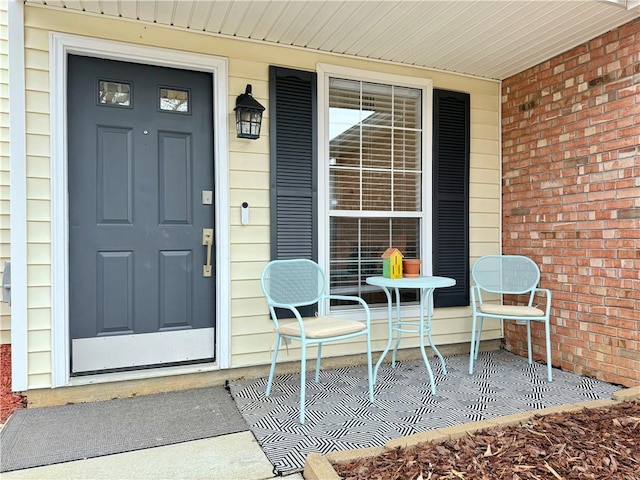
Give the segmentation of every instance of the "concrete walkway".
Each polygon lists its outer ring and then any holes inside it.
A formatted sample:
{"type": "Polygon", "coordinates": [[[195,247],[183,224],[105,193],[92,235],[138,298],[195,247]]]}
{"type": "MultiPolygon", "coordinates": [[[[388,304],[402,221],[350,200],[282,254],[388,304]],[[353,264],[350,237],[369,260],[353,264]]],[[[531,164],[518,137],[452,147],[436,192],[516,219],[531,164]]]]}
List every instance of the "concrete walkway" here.
{"type": "MultiPolygon", "coordinates": [[[[55,479],[112,480],[237,480],[262,480],[274,478],[273,467],[263,452],[250,431],[245,431],[201,440],[75,461],[2,473],[2,480],[51,480],[55,479]]],[[[303,480],[302,474],[293,474],[283,478],[287,480],[303,480]]]]}

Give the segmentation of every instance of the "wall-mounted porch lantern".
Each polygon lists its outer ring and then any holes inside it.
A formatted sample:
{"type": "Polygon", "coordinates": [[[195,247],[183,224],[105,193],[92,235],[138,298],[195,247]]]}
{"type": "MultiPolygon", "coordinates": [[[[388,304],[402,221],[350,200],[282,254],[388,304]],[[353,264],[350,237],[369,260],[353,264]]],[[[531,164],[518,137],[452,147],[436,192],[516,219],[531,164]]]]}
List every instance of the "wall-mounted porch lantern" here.
{"type": "Polygon", "coordinates": [[[236,113],[236,129],[238,138],[258,139],[260,135],[260,131],[263,111],[266,109],[257,101],[252,97],[252,86],[247,83],[245,93],[238,96],[236,100],[236,106],[234,110],[236,113]]]}

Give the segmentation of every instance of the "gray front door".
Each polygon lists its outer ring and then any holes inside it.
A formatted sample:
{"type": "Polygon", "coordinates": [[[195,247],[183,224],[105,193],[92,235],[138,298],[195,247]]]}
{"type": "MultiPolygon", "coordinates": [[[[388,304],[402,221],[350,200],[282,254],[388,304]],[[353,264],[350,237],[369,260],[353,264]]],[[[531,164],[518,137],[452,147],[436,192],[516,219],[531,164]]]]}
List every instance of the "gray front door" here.
{"type": "Polygon", "coordinates": [[[215,268],[213,247],[214,205],[212,97],[212,74],[72,55],[68,59],[67,119],[68,125],[69,283],[69,318],[71,345],[71,372],[76,374],[211,360],[214,356],[215,268]]]}

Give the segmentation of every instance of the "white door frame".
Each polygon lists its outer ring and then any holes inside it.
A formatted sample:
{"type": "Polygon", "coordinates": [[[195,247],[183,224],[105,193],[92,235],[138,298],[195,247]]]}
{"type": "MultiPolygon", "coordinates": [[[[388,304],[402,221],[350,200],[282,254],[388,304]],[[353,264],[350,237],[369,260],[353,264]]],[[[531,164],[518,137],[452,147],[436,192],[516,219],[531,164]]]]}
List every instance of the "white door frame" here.
{"type": "Polygon", "coordinates": [[[68,247],[67,130],[66,112],[67,98],[67,55],[71,53],[123,61],[208,72],[213,74],[213,102],[215,199],[216,291],[216,367],[222,369],[230,367],[230,285],[228,149],[228,111],[227,58],[207,55],[50,32],[50,51],[51,166],[52,276],[52,387],[68,386],[70,382],[68,247]]]}
{"type": "Polygon", "coordinates": [[[28,338],[27,315],[27,195],[26,172],[26,118],[24,32],[24,4],[15,0],[10,0],[8,4],[7,20],[9,72],[9,119],[10,205],[10,242],[12,269],[11,302],[11,370],[13,391],[25,391],[28,385],[28,338]]]}

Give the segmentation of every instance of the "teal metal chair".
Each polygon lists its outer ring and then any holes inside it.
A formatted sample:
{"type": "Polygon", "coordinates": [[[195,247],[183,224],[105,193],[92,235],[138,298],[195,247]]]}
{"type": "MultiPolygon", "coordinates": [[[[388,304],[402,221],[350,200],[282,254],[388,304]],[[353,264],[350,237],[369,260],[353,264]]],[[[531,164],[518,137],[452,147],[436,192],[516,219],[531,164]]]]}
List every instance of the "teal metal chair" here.
{"type": "Polygon", "coordinates": [[[322,347],[323,343],[339,341],[363,335],[366,342],[369,400],[374,403],[370,327],[371,316],[367,303],[359,297],[335,295],[329,295],[327,291],[327,282],[325,274],[318,264],[310,260],[302,259],[272,261],[265,266],[261,278],[261,283],[275,327],[275,346],[265,395],[270,396],[280,343],[282,339],[301,342],[300,405],[299,422],[305,423],[305,394],[307,347],[317,346],[315,381],[319,381],[322,347]],[[364,322],[325,316],[325,310],[328,299],[337,299],[359,303],[364,312],[364,322]],[[319,305],[315,316],[304,318],[300,312],[300,307],[319,305]],[[283,319],[278,316],[283,314],[275,309],[283,309],[293,313],[293,318],[283,319]]]}
{"type": "Polygon", "coordinates": [[[480,258],[474,263],[472,270],[472,277],[475,284],[471,288],[472,313],[473,319],[470,355],[469,374],[473,374],[474,362],[477,358],[484,318],[492,318],[510,320],[514,320],[521,324],[526,324],[527,330],[528,352],[528,362],[532,365],[531,321],[544,322],[545,330],[546,356],[548,381],[552,381],[551,347],[550,340],[550,324],[551,290],[539,288],[540,274],[538,266],[529,257],[516,255],[488,255],[480,258]],[[515,295],[528,295],[528,301],[526,305],[507,305],[485,302],[484,294],[515,295]],[[535,298],[545,302],[543,306],[533,304],[535,298]]]}

